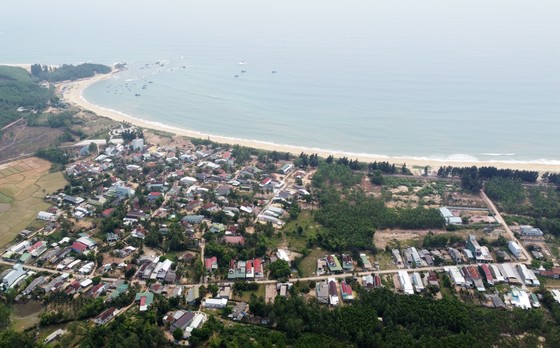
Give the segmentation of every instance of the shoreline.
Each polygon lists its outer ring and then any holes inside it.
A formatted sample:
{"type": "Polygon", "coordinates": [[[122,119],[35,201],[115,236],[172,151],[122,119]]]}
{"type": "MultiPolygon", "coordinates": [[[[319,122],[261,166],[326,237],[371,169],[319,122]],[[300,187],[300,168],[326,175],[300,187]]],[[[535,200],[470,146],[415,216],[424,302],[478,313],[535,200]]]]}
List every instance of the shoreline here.
{"type": "MultiPolygon", "coordinates": [[[[443,166],[450,165],[459,167],[474,166],[493,166],[500,169],[508,169],[529,170],[543,172],[560,172],[560,163],[546,163],[515,161],[473,161],[461,159],[442,159],[418,158],[402,156],[391,156],[328,150],[308,147],[279,144],[263,141],[235,138],[204,133],[167,125],[157,122],[140,119],[122,112],[99,106],[89,102],[83,97],[83,91],[90,86],[101,81],[112,78],[117,71],[104,75],[97,75],[93,77],[69,82],[57,83],[57,91],[61,98],[68,103],[93,112],[100,116],[109,118],[118,122],[127,122],[141,128],[152,129],[172,133],[176,135],[194,138],[203,138],[219,143],[237,145],[271,151],[288,152],[297,156],[302,152],[310,154],[315,153],[325,158],[332,154],[336,158],[345,156],[351,159],[357,159],[363,162],[386,161],[400,165],[406,163],[407,167],[411,169],[415,166],[420,167],[428,166],[433,170],[443,166]]],[[[12,66],[25,67],[25,64],[12,64],[12,66]]]]}

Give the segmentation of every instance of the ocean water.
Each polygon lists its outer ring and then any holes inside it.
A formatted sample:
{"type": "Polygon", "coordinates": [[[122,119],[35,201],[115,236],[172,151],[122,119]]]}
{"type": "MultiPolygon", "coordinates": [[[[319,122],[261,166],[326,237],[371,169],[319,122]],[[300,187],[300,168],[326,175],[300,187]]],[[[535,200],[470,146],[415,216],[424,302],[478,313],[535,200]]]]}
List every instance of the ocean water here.
{"type": "Polygon", "coordinates": [[[560,66],[560,3],[556,1],[417,1],[413,0],[337,2],[333,1],[164,1],[156,5],[127,0],[115,3],[105,0],[85,5],[74,1],[51,1],[48,6],[38,6],[31,0],[17,1],[7,0],[0,14],[0,63],[34,63],[127,62],[130,69],[85,90],[84,96],[90,102],[147,120],[215,135],[355,153],[453,160],[560,162],[560,66]]]}

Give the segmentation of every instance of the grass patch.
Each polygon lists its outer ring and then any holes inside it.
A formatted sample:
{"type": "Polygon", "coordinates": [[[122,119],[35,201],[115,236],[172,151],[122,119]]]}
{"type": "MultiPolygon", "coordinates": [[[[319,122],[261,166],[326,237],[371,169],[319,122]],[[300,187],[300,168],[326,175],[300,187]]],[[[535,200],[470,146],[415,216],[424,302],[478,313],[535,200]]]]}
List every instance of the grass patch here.
{"type": "Polygon", "coordinates": [[[379,252],[372,258],[370,255],[370,262],[374,263],[376,260],[379,264],[380,270],[397,269],[397,267],[394,263],[392,258],[392,254],[385,252],[379,252]]]}
{"type": "Polygon", "coordinates": [[[246,303],[250,302],[251,295],[254,294],[258,297],[264,297],[265,295],[265,284],[259,284],[257,291],[243,291],[240,296],[233,296],[233,300],[238,301],[246,302],[246,303]]]}
{"type": "Polygon", "coordinates": [[[328,254],[328,252],[320,248],[317,248],[310,250],[309,254],[301,261],[300,265],[300,269],[302,273],[300,276],[306,277],[308,276],[312,276],[316,274],[317,264],[317,259],[324,256],[328,254]]]}
{"type": "Polygon", "coordinates": [[[7,195],[6,195],[0,191],[0,203],[9,204],[13,202],[13,198],[7,195]]]}
{"type": "Polygon", "coordinates": [[[324,228],[315,221],[311,211],[305,210],[299,214],[298,219],[287,222],[280,231],[284,240],[287,242],[287,248],[301,253],[307,246],[307,241],[309,237],[313,237],[324,228]]]}

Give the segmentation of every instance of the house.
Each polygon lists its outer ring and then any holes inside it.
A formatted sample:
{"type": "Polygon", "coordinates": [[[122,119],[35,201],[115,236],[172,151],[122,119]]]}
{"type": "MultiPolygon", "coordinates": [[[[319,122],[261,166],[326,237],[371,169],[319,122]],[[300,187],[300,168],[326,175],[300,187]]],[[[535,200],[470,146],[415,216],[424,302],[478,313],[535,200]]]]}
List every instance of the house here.
{"type": "Polygon", "coordinates": [[[253,260],[254,276],[256,278],[263,278],[264,276],[263,268],[262,266],[261,259],[256,258],[256,259],[253,260]]]}
{"type": "Polygon", "coordinates": [[[87,248],[91,250],[92,249],[94,249],[97,244],[97,242],[90,238],[86,237],[81,237],[76,241],[79,243],[86,245],[87,248]]]}
{"type": "Polygon", "coordinates": [[[116,307],[111,307],[100,314],[94,319],[93,320],[94,323],[98,325],[103,325],[110,321],[116,314],[118,311],[116,307]]]}
{"type": "Polygon", "coordinates": [[[183,312],[185,313],[172,323],[170,327],[170,331],[172,332],[178,328],[182,330],[183,331],[185,331],[194,318],[195,317],[195,313],[191,312],[183,312]]]}
{"type": "Polygon", "coordinates": [[[328,283],[326,282],[317,282],[316,285],[316,289],[315,287],[318,302],[326,304],[329,300],[329,296],[328,283]]]}
{"type": "Polygon", "coordinates": [[[254,279],[254,271],[253,262],[251,261],[247,261],[245,266],[245,270],[246,278],[249,279],[254,279]]]}
{"type": "Polygon", "coordinates": [[[142,138],[137,138],[131,141],[131,147],[133,151],[142,151],[144,147],[144,139],[142,138]]]}
{"type": "Polygon", "coordinates": [[[9,271],[7,275],[3,277],[2,284],[3,288],[6,290],[11,288],[21,281],[27,274],[27,272],[22,268],[24,267],[20,264],[15,264],[12,269],[13,270],[9,271]]]}
{"type": "Polygon", "coordinates": [[[30,294],[38,287],[44,283],[45,283],[46,279],[45,276],[41,276],[37,278],[36,278],[22,291],[22,295],[25,296],[29,295],[30,294]]]}
{"type": "Polygon", "coordinates": [[[351,286],[349,285],[344,281],[343,280],[340,284],[340,287],[343,301],[351,301],[355,298],[353,298],[353,294],[351,286]]]}
{"type": "Polygon", "coordinates": [[[369,290],[374,288],[374,277],[371,275],[367,275],[362,277],[362,285],[364,288],[369,290]]]}
{"type": "Polygon", "coordinates": [[[80,197],[68,195],[65,195],[63,199],[65,201],[69,203],[74,205],[78,205],[84,202],[85,200],[85,199],[80,197]]]}
{"type": "Polygon", "coordinates": [[[505,280],[498,266],[496,265],[489,265],[489,268],[491,272],[492,276],[493,280],[494,278],[494,283],[504,282],[505,280]]]}
{"type": "Polygon", "coordinates": [[[154,201],[160,198],[163,198],[163,193],[158,191],[153,191],[149,193],[147,197],[148,201],[154,201]]]}
{"type": "Polygon", "coordinates": [[[154,294],[148,291],[146,292],[141,292],[136,294],[135,298],[135,302],[139,302],[139,310],[142,311],[146,311],[153,303],[154,294]]]}
{"type": "Polygon", "coordinates": [[[521,284],[521,282],[519,278],[519,276],[511,264],[507,263],[503,263],[505,264],[501,264],[497,265],[500,270],[500,272],[503,276],[505,281],[509,283],[516,284],[521,284]]]}
{"type": "Polygon", "coordinates": [[[226,227],[224,224],[218,223],[213,223],[209,231],[213,233],[221,233],[225,231],[226,227]]]}
{"type": "Polygon", "coordinates": [[[520,276],[523,283],[528,286],[540,286],[540,283],[533,271],[528,269],[526,265],[524,264],[518,264],[520,265],[516,265],[517,271],[520,276]]]}
{"type": "Polygon", "coordinates": [[[520,246],[514,241],[509,241],[508,243],[508,247],[510,251],[513,255],[515,257],[518,259],[520,258],[522,254],[522,250],[520,246]]]}
{"type": "Polygon", "coordinates": [[[413,273],[411,277],[411,281],[413,285],[416,292],[419,293],[423,292],[425,289],[421,275],[417,272],[413,272],[413,273]]]}
{"type": "Polygon", "coordinates": [[[106,234],[106,239],[107,243],[112,243],[118,241],[120,238],[117,234],[109,232],[109,233],[106,234]]]}
{"type": "Polygon", "coordinates": [[[540,271],[540,276],[549,278],[558,279],[560,278],[560,268],[558,267],[548,270],[544,270],[540,271]]]}
{"type": "Polygon", "coordinates": [[[451,248],[448,248],[448,252],[453,261],[458,264],[461,263],[463,263],[463,258],[461,254],[457,249],[453,248],[449,247],[451,248]]]}
{"type": "Polygon", "coordinates": [[[366,254],[360,254],[360,259],[362,263],[362,266],[363,270],[367,271],[372,269],[372,265],[369,259],[366,254]]]}
{"type": "Polygon", "coordinates": [[[481,264],[480,267],[482,271],[482,273],[487,283],[491,285],[494,285],[494,279],[490,266],[486,264],[481,264]]]}
{"type": "Polygon", "coordinates": [[[62,329],[58,329],[52,333],[47,337],[45,338],[44,343],[47,344],[51,343],[52,342],[59,337],[68,332],[62,329]]]}
{"type": "Polygon", "coordinates": [[[87,245],[84,244],[76,241],[76,242],[73,243],[71,249],[72,247],[72,250],[80,254],[81,254],[88,250],[88,249],[87,245]]]}
{"type": "Polygon", "coordinates": [[[344,271],[347,272],[351,272],[353,269],[353,260],[351,256],[347,254],[342,254],[342,266],[344,271]]]}
{"type": "Polygon", "coordinates": [[[200,297],[200,287],[198,286],[194,286],[187,291],[186,300],[187,303],[191,304],[191,305],[196,303],[196,302],[200,297]]]}
{"type": "Polygon", "coordinates": [[[475,288],[479,291],[484,292],[485,288],[482,281],[482,278],[476,266],[466,266],[462,269],[465,279],[472,283],[475,288]]]}
{"type": "Polygon", "coordinates": [[[291,163],[286,163],[281,167],[279,171],[283,174],[288,174],[294,167],[295,166],[291,163]]]}
{"type": "Polygon", "coordinates": [[[228,299],[222,298],[218,298],[220,299],[207,299],[203,301],[202,306],[206,308],[220,309],[226,307],[228,302],[228,299]]]}
{"type": "Polygon", "coordinates": [[[521,225],[520,227],[520,231],[522,236],[533,237],[541,237],[545,234],[538,228],[535,228],[529,225],[521,225]]]}
{"type": "Polygon", "coordinates": [[[414,294],[414,290],[408,274],[406,271],[398,271],[398,276],[401,287],[402,292],[406,294],[414,294]]]}
{"type": "Polygon", "coordinates": [[[451,266],[447,267],[444,267],[445,272],[448,274],[453,284],[457,286],[464,286],[466,285],[466,281],[465,279],[459,270],[456,266],[451,266]]]}
{"type": "Polygon", "coordinates": [[[336,306],[339,304],[339,300],[337,288],[337,283],[335,279],[333,278],[328,278],[328,284],[329,302],[332,306],[336,306]]]}
{"type": "Polygon", "coordinates": [[[433,271],[429,271],[427,277],[427,284],[434,287],[439,288],[439,280],[437,274],[433,271]]]}
{"type": "Polygon", "coordinates": [[[440,213],[443,217],[448,225],[462,225],[462,221],[461,217],[454,216],[452,212],[446,207],[440,207],[439,209],[440,213]]]}
{"type": "Polygon", "coordinates": [[[531,302],[529,296],[527,292],[523,291],[516,287],[512,287],[512,289],[510,295],[510,301],[513,306],[523,309],[529,309],[533,306],[531,306],[531,302]]]}
{"type": "Polygon", "coordinates": [[[328,255],[326,258],[328,269],[329,267],[330,272],[335,273],[341,273],[343,270],[341,266],[339,261],[335,255],[328,255]]]}
{"type": "Polygon", "coordinates": [[[55,214],[49,213],[44,211],[40,211],[37,215],[37,219],[45,221],[49,221],[52,222],[56,221],[57,217],[55,214]]]}
{"type": "Polygon", "coordinates": [[[395,262],[398,267],[401,268],[404,266],[402,258],[398,249],[392,249],[392,251],[391,251],[395,262]]]}
{"type": "Polygon", "coordinates": [[[204,215],[186,215],[188,216],[184,216],[181,220],[182,222],[186,222],[192,224],[196,224],[201,223],[204,218],[204,215]]]}
{"type": "Polygon", "coordinates": [[[215,190],[216,195],[219,196],[227,196],[230,192],[230,187],[226,185],[219,185],[215,190]]]}
{"type": "Polygon", "coordinates": [[[288,262],[290,262],[290,260],[287,253],[284,249],[277,249],[276,255],[278,259],[288,262]]]}
{"type": "Polygon", "coordinates": [[[212,272],[218,269],[218,264],[216,255],[212,257],[208,258],[205,259],[205,269],[210,272],[212,272]]]}

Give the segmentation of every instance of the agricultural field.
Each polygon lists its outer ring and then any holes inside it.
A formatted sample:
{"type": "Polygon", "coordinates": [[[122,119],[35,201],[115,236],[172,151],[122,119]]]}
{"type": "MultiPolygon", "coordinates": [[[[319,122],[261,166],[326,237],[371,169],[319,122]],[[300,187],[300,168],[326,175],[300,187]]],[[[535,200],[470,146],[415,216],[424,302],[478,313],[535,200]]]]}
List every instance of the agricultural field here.
{"type": "Polygon", "coordinates": [[[50,162],[38,158],[32,157],[11,162],[0,166],[0,245],[4,245],[11,241],[20,231],[24,229],[36,219],[37,212],[46,209],[50,206],[42,200],[45,194],[53,192],[65,186],[67,183],[61,172],[53,173],[48,173],[51,166],[50,162]]]}

